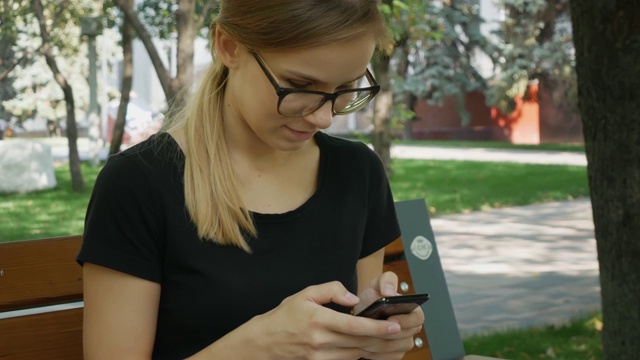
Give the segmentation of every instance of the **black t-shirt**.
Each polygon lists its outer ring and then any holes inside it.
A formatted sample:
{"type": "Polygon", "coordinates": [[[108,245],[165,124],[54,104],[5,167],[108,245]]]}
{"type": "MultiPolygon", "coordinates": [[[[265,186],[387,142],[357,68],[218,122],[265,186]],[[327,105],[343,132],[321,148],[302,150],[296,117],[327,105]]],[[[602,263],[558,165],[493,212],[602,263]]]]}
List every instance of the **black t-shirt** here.
{"type": "Polygon", "coordinates": [[[166,133],[158,133],[144,142],[110,158],[99,175],[88,207],[83,245],[77,258],[79,263],[89,262],[161,284],[161,294],[153,358],[158,359],[174,359],[187,357],[201,350],[251,318],[274,308],[285,298],[311,285],[338,280],[354,293],[357,289],[356,264],[358,260],[375,252],[397,238],[400,234],[391,193],[381,161],[366,145],[319,133],[314,137],[320,149],[319,177],[316,192],[300,208],[281,214],[253,214],[259,237],[248,240],[253,253],[247,253],[235,247],[219,245],[199,239],[186,209],[183,186],[184,155],[172,137],[166,133]]]}

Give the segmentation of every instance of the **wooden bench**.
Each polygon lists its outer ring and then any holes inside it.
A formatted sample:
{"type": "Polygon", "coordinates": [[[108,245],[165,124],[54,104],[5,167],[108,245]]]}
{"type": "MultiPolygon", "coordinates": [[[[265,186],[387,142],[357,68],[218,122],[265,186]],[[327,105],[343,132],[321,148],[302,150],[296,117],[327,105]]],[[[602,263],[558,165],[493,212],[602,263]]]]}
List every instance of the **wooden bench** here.
{"type": "Polygon", "coordinates": [[[4,243],[0,243],[0,359],[82,359],[82,268],[74,261],[81,244],[81,236],[65,237],[4,243]]]}
{"type": "MultiPolygon", "coordinates": [[[[46,239],[0,243],[0,359],[6,360],[25,359],[82,359],[82,270],[74,260],[82,242],[81,235],[46,239]]],[[[416,347],[405,356],[405,360],[478,360],[490,358],[465,355],[439,259],[424,200],[413,200],[396,203],[403,238],[386,247],[385,270],[392,270],[399,275],[401,291],[405,293],[428,292],[432,298],[423,306],[426,316],[424,329],[416,338],[416,347]],[[427,260],[421,260],[408,250],[416,240],[424,246],[425,242],[418,237],[427,238],[433,248],[427,260]]],[[[426,247],[419,251],[428,251],[426,247]]]]}
{"type": "Polygon", "coordinates": [[[385,260],[384,269],[393,271],[399,276],[399,292],[406,294],[419,293],[429,293],[431,297],[429,301],[422,305],[425,316],[424,328],[415,338],[415,347],[402,359],[409,360],[487,360],[496,358],[473,355],[466,355],[455,316],[439,255],[426,204],[423,198],[419,200],[396,201],[396,210],[402,234],[402,238],[395,241],[385,248],[385,260]]]}

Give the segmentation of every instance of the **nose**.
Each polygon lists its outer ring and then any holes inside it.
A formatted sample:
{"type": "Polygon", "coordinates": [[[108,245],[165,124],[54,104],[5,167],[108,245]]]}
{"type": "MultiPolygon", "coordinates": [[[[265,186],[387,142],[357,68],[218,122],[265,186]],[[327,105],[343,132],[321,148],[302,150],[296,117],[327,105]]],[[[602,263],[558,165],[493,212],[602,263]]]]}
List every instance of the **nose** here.
{"type": "Polygon", "coordinates": [[[304,120],[312,124],[319,129],[326,129],[331,125],[333,116],[332,111],[332,105],[331,101],[328,101],[324,104],[314,112],[303,117],[304,120]]]}

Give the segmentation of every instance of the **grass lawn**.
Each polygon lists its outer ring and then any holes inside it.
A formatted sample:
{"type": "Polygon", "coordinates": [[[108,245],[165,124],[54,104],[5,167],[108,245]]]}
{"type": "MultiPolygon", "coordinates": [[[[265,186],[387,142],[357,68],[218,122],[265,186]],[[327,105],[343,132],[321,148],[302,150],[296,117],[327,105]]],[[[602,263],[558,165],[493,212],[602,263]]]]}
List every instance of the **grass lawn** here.
{"type": "Polygon", "coordinates": [[[396,159],[393,164],[394,173],[390,182],[396,200],[425,198],[432,216],[456,213],[461,213],[485,209],[571,199],[589,196],[586,167],[555,165],[545,165],[459,161],[435,161],[396,159]]]}
{"type": "Polygon", "coordinates": [[[600,337],[602,327],[601,314],[597,313],[573,320],[568,324],[557,326],[548,326],[537,328],[515,330],[480,336],[473,336],[463,339],[465,350],[467,354],[490,356],[513,360],[545,359],[562,360],[593,360],[600,359],[602,351],[600,337]]]}
{"type": "Polygon", "coordinates": [[[66,235],[81,234],[83,229],[85,212],[96,177],[101,167],[93,167],[85,162],[82,166],[83,177],[87,187],[82,193],[74,192],[71,188],[71,180],[69,166],[65,165],[55,168],[55,174],[57,182],[57,188],[24,194],[0,194],[0,218],[4,220],[0,224],[0,242],[6,241],[32,239],[66,235]]]}
{"type": "MultiPolygon", "coordinates": [[[[391,184],[396,200],[425,198],[433,216],[492,208],[585,197],[589,194],[585,167],[455,161],[432,161],[396,159],[394,163],[394,175],[391,179],[391,184]]],[[[83,193],[75,193],[71,190],[69,168],[65,165],[55,169],[58,185],[55,189],[25,194],[0,195],[0,218],[8,221],[1,222],[0,241],[31,239],[81,233],[86,209],[93,184],[100,168],[84,164],[82,169],[87,188],[83,193]]]]}

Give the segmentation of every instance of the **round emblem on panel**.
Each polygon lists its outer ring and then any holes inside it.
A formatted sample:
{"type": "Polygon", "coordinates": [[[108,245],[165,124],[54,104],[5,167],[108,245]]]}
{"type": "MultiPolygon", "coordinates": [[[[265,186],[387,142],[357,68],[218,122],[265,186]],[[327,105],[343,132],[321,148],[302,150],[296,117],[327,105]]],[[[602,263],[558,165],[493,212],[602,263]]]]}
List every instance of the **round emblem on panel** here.
{"type": "Polygon", "coordinates": [[[412,242],[410,248],[411,253],[421,260],[427,260],[431,255],[433,251],[433,245],[429,240],[422,236],[416,236],[412,242]]]}

